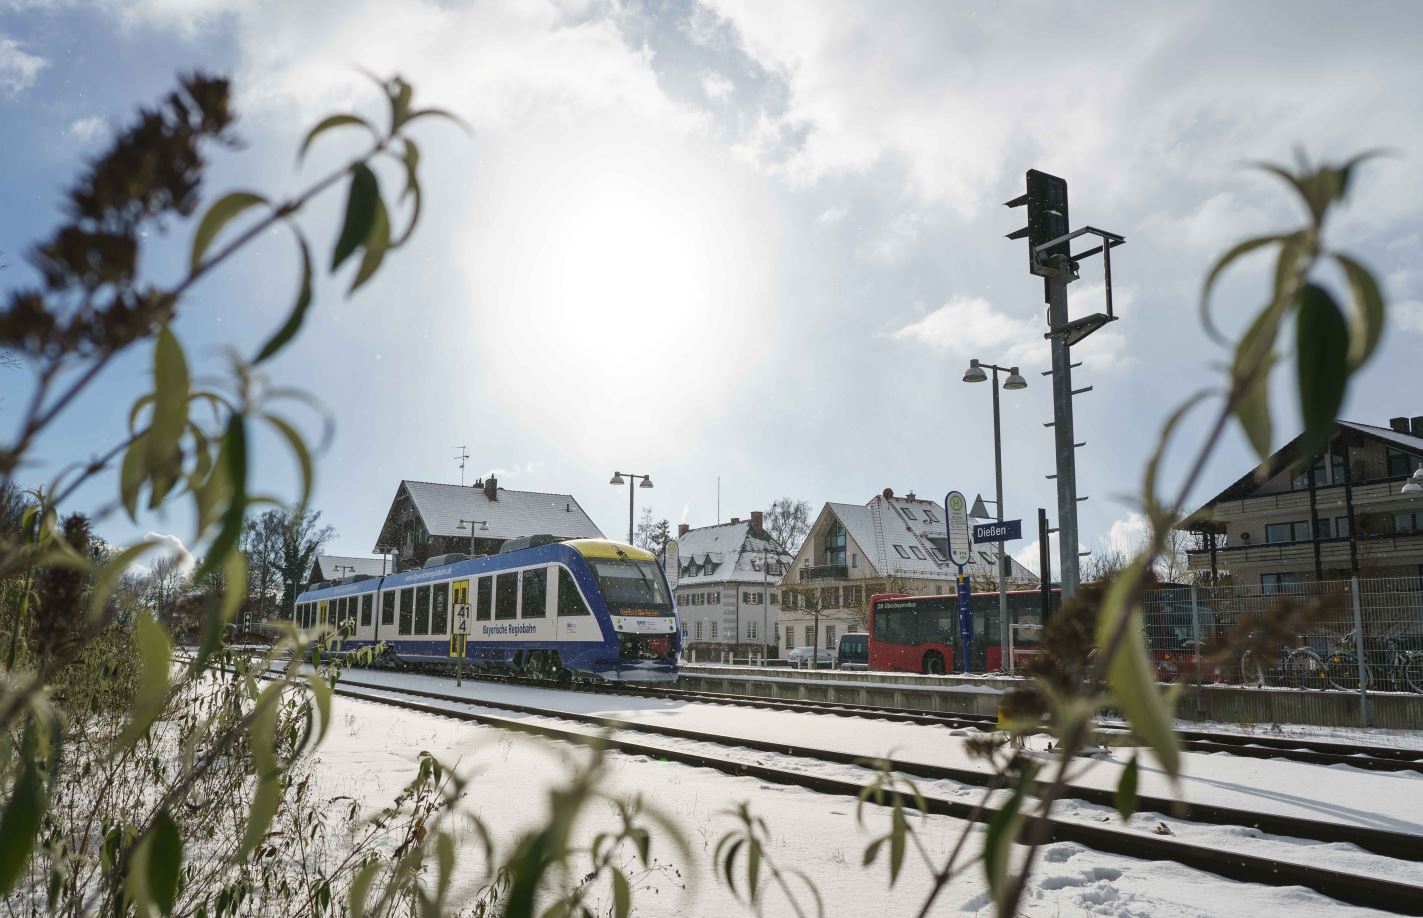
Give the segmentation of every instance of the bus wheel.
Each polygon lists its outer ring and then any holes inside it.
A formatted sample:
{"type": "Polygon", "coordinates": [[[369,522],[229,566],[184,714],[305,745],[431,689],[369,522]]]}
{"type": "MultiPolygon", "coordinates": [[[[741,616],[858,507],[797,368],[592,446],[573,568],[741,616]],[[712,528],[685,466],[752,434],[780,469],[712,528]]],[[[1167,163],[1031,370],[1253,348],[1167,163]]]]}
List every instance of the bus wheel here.
{"type": "Polygon", "coordinates": [[[922,665],[922,672],[925,674],[943,674],[945,671],[944,661],[941,655],[935,652],[931,652],[924,657],[922,665]]]}

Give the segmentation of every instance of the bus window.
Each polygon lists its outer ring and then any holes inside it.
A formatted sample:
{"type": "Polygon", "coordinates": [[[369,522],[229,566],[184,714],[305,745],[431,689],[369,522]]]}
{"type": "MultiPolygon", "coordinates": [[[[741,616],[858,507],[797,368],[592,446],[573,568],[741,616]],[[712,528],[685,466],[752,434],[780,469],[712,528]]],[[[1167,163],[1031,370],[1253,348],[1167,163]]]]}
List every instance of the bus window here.
{"type": "Polygon", "coordinates": [[[372,623],[373,602],[374,598],[373,594],[367,594],[361,597],[360,623],[361,627],[369,627],[372,623]]]}
{"type": "Polygon", "coordinates": [[[490,620],[492,612],[491,585],[491,576],[478,577],[476,589],[476,620],[485,621],[490,620]]]}
{"type": "Polygon", "coordinates": [[[395,613],[396,595],[394,591],[390,591],[382,594],[382,604],[381,625],[386,626],[393,625],[395,621],[395,613]]]}
{"type": "Polygon", "coordinates": [[[414,606],[414,590],[409,587],[400,591],[399,624],[399,635],[408,635],[412,633],[414,606]]]}
{"type": "Polygon", "coordinates": [[[526,570],[521,573],[522,583],[521,618],[545,618],[547,611],[547,568],[537,568],[530,570],[526,570]]]}
{"type": "Polygon", "coordinates": [[[448,616],[449,584],[435,584],[432,589],[432,610],[431,633],[443,636],[447,634],[449,625],[448,616]]]}
{"type": "Polygon", "coordinates": [[[495,588],[494,617],[497,621],[517,618],[517,589],[518,585],[517,574],[511,572],[498,574],[495,578],[495,588]]]}
{"type": "Polygon", "coordinates": [[[557,615],[562,616],[586,616],[590,613],[569,571],[565,568],[559,566],[558,571],[557,602],[557,615]]]}
{"type": "Polygon", "coordinates": [[[430,633],[430,599],[431,589],[428,585],[416,588],[414,633],[418,635],[425,635],[430,633]]]}

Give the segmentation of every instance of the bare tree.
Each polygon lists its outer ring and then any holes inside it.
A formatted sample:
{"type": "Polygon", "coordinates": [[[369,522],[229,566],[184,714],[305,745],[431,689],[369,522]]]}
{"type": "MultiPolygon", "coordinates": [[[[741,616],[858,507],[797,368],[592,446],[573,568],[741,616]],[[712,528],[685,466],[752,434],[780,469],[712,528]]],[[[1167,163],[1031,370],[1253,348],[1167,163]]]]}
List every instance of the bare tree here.
{"type": "Polygon", "coordinates": [[[282,592],[281,577],[284,533],[289,521],[287,512],[279,509],[271,509],[245,522],[242,533],[240,549],[247,557],[250,594],[255,613],[259,620],[265,620],[273,610],[282,592]]]}
{"type": "Polygon", "coordinates": [[[672,540],[670,524],[666,518],[659,520],[655,519],[651,507],[644,507],[634,532],[634,545],[659,556],[665,551],[668,542],[672,540]]]}
{"type": "Polygon", "coordinates": [[[808,501],[791,498],[787,496],[774,500],[765,514],[764,527],[767,533],[783,548],[789,553],[794,554],[809,531],[811,523],[811,506],[808,501]]]}
{"type": "Polygon", "coordinates": [[[166,555],[154,561],[145,580],[144,597],[158,621],[170,622],[174,611],[183,592],[187,579],[187,573],[180,558],[172,555],[166,555]]]}
{"type": "Polygon", "coordinates": [[[281,558],[278,570],[281,578],[282,600],[279,617],[290,619],[298,590],[307,580],[317,553],[336,534],[332,526],[318,526],[320,512],[297,507],[287,515],[281,538],[281,558]]]}
{"type": "Polygon", "coordinates": [[[1168,583],[1184,583],[1190,579],[1189,558],[1186,551],[1190,546],[1191,535],[1187,530],[1173,529],[1166,536],[1161,555],[1157,562],[1157,572],[1162,581],[1168,583]]]}

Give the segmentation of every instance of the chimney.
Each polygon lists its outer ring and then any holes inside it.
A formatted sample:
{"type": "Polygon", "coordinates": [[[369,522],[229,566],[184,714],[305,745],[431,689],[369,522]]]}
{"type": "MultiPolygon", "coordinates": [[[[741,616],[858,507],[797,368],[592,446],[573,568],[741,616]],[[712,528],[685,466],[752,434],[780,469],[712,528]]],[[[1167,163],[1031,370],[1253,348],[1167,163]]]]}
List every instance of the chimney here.
{"type": "Polygon", "coordinates": [[[758,537],[764,537],[765,534],[763,526],[763,511],[751,511],[750,518],[751,530],[752,534],[758,537]]]}
{"type": "Polygon", "coordinates": [[[888,487],[883,490],[882,495],[885,499],[893,498],[894,494],[893,489],[888,487]]]}
{"type": "Polygon", "coordinates": [[[496,478],[492,475],[483,482],[484,492],[489,500],[494,501],[498,501],[497,493],[498,487],[496,478]]]}
{"type": "Polygon", "coordinates": [[[484,482],[482,478],[478,478],[470,487],[483,489],[484,485],[484,482]]]}
{"type": "Polygon", "coordinates": [[[1409,418],[1405,417],[1396,417],[1390,419],[1389,424],[1390,428],[1395,432],[1408,433],[1410,432],[1409,418]]]}
{"type": "Polygon", "coordinates": [[[688,523],[679,523],[678,525],[677,534],[679,538],[685,535],[689,531],[690,527],[688,523]]]}
{"type": "Polygon", "coordinates": [[[729,521],[733,524],[739,524],[741,521],[739,517],[732,517],[729,521]]]}
{"type": "Polygon", "coordinates": [[[906,498],[909,500],[915,500],[916,498],[915,492],[911,491],[906,493],[906,498]]]}
{"type": "Polygon", "coordinates": [[[1416,437],[1423,437],[1423,416],[1415,416],[1411,418],[1411,434],[1416,437]]]}

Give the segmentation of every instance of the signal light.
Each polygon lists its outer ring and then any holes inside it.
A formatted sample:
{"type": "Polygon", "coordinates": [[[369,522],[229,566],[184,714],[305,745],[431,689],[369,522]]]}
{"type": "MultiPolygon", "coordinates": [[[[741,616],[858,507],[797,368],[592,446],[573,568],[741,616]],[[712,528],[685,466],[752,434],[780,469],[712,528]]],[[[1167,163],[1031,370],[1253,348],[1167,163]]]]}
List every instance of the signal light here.
{"type": "Polygon", "coordinates": [[[1026,193],[1005,203],[1010,209],[1026,205],[1028,212],[1028,225],[1007,235],[1009,239],[1027,238],[1029,242],[1030,273],[1042,275],[1051,273],[1043,267],[1053,255],[1070,255],[1070,243],[1065,241],[1039,253],[1036,248],[1069,233],[1068,193],[1066,180],[1038,170],[1029,170],[1026,174],[1026,193]]]}

